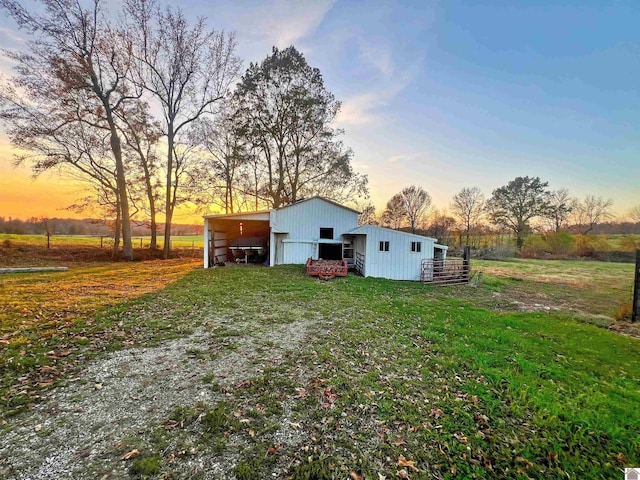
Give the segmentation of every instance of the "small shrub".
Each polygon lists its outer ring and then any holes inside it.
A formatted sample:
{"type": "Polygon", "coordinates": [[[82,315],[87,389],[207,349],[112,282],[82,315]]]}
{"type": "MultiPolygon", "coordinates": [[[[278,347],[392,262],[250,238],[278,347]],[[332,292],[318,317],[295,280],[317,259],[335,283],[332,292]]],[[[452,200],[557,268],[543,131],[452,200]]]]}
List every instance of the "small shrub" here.
{"type": "Polygon", "coordinates": [[[520,256],[526,258],[544,258],[546,250],[548,252],[548,246],[545,240],[542,236],[538,235],[530,235],[525,241],[520,251],[520,256]]]}
{"type": "Polygon", "coordinates": [[[632,306],[631,302],[626,302],[619,306],[614,315],[614,319],[621,321],[630,321],[632,317],[632,306]]]}
{"type": "Polygon", "coordinates": [[[593,257],[595,253],[595,249],[593,243],[593,237],[585,235],[575,235],[575,245],[576,249],[575,252],[577,256],[584,257],[593,257]]]}
{"type": "Polygon", "coordinates": [[[624,235],[620,242],[620,250],[626,252],[635,252],[640,246],[640,241],[633,236],[629,235],[624,235]]]}
{"type": "Polygon", "coordinates": [[[573,255],[576,249],[576,240],[573,235],[566,231],[561,231],[548,234],[546,237],[546,242],[548,247],[548,251],[555,256],[566,257],[573,255]]]}

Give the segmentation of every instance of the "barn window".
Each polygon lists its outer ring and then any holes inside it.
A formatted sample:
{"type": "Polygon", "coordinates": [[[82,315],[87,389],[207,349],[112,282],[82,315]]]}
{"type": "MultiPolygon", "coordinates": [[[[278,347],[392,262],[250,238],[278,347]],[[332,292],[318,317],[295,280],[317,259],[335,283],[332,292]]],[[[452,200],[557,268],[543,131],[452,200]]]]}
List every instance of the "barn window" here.
{"type": "Polygon", "coordinates": [[[389,250],[389,241],[380,241],[379,244],[379,251],[384,252],[388,252],[389,250]]]}
{"type": "Polygon", "coordinates": [[[413,252],[417,253],[421,252],[421,242],[411,242],[411,252],[413,252]]]}
{"type": "Polygon", "coordinates": [[[332,228],[325,228],[321,227],[320,230],[320,239],[333,239],[334,237],[334,229],[332,228]]]}

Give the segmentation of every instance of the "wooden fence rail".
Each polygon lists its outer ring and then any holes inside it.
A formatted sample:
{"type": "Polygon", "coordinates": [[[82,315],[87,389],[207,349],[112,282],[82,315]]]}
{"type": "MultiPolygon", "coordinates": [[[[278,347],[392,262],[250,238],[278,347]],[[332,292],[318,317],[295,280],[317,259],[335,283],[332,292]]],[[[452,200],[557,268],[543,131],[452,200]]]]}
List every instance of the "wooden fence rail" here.
{"type": "Polygon", "coordinates": [[[470,279],[470,262],[462,258],[450,258],[445,260],[423,259],[421,266],[421,283],[426,283],[440,285],[453,285],[468,284],[470,279]]]}

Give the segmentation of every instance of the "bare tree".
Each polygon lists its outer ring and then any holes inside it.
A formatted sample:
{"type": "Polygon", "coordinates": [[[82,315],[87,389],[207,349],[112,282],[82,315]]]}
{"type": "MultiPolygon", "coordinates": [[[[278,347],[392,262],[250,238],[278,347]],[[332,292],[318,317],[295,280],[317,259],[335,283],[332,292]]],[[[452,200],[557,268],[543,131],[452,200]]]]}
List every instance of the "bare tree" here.
{"type": "Polygon", "coordinates": [[[405,215],[412,233],[415,233],[419,223],[429,211],[432,201],[431,196],[422,187],[416,186],[411,186],[403,189],[399,194],[403,202],[405,215]]]}
{"type": "Polygon", "coordinates": [[[382,223],[386,226],[395,229],[400,229],[406,221],[406,215],[405,202],[400,194],[396,194],[386,203],[386,208],[381,217],[382,223]]]}
{"type": "Polygon", "coordinates": [[[233,113],[231,108],[225,108],[223,113],[215,119],[206,118],[196,123],[193,132],[193,141],[202,150],[203,158],[196,170],[197,179],[192,184],[192,190],[195,201],[203,206],[208,207],[212,204],[221,206],[226,213],[234,213],[240,206],[237,200],[242,188],[239,184],[239,177],[248,159],[249,155],[246,143],[238,131],[233,113]]]}
{"type": "Polygon", "coordinates": [[[125,7],[138,34],[133,43],[133,50],[138,62],[139,84],[156,99],[163,113],[163,131],[167,141],[165,204],[164,258],[168,258],[170,250],[171,224],[181,184],[177,183],[181,176],[175,170],[185,170],[185,165],[177,165],[175,154],[181,147],[180,135],[187,135],[187,129],[193,122],[206,115],[215,113],[214,106],[224,98],[232,82],[239,73],[240,61],[235,54],[236,44],[234,35],[207,29],[204,17],[199,19],[191,26],[181,10],[168,8],[162,12],[154,0],[126,0],[125,7]]]}
{"type": "Polygon", "coordinates": [[[456,222],[455,218],[452,217],[447,214],[446,210],[441,211],[435,211],[431,217],[431,221],[427,230],[427,234],[432,237],[437,239],[439,243],[443,243],[450,233],[451,229],[455,226],[456,222]]]}
{"type": "Polygon", "coordinates": [[[547,218],[553,222],[553,227],[556,233],[560,231],[563,226],[567,223],[570,214],[574,208],[575,200],[570,195],[569,191],[565,187],[551,192],[550,191],[549,202],[549,210],[547,218]]]}
{"type": "Polygon", "coordinates": [[[592,195],[588,195],[583,199],[575,203],[574,220],[582,234],[586,235],[599,223],[612,217],[610,209],[614,203],[610,198],[606,200],[601,197],[596,197],[592,195]]]}
{"type": "Polygon", "coordinates": [[[629,215],[632,221],[636,223],[640,223],[640,205],[637,205],[630,210],[629,215]]]}
{"type": "Polygon", "coordinates": [[[460,192],[454,195],[451,207],[452,211],[458,218],[464,227],[466,236],[466,245],[469,245],[470,232],[480,221],[485,212],[485,198],[481,191],[478,187],[464,187],[460,192]]]}
{"type": "MultiPolygon", "coordinates": [[[[90,8],[84,8],[79,2],[60,0],[41,0],[42,13],[30,13],[16,0],[0,0],[0,6],[24,29],[34,35],[35,40],[28,42],[28,52],[7,54],[17,64],[16,73],[2,95],[2,119],[10,126],[14,139],[19,136],[18,129],[26,125],[25,118],[43,115],[48,115],[58,119],[60,128],[72,123],[82,123],[107,132],[115,166],[116,196],[122,217],[123,255],[129,259],[133,258],[125,168],[115,112],[129,100],[139,97],[127,80],[131,65],[130,50],[123,42],[123,34],[111,27],[101,9],[99,0],[95,0],[90,8]]],[[[21,147],[31,149],[26,137],[21,147]]],[[[47,141],[41,138],[36,141],[47,141]]]]}
{"type": "Polygon", "coordinates": [[[149,220],[150,236],[150,249],[155,250],[157,246],[157,206],[159,183],[157,178],[158,168],[158,160],[156,151],[161,135],[160,125],[150,116],[148,103],[138,102],[127,109],[123,108],[117,113],[120,120],[120,130],[125,141],[125,156],[129,157],[128,165],[130,170],[129,178],[130,182],[129,187],[130,196],[139,209],[147,212],[149,220]],[[135,194],[140,190],[142,186],[142,194],[135,194]],[[144,200],[136,202],[141,196],[144,200]]]}
{"type": "Polygon", "coordinates": [[[361,208],[361,212],[358,218],[358,225],[377,225],[378,223],[376,216],[376,211],[375,207],[372,203],[368,203],[361,208]]]}

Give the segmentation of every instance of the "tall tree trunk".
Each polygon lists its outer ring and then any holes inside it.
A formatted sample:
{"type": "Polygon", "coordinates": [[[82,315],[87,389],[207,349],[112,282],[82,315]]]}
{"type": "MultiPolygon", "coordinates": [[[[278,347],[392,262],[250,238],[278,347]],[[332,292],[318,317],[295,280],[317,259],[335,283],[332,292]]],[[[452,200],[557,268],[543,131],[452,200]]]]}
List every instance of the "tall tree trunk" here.
{"type": "Polygon", "coordinates": [[[116,218],[114,228],[114,240],[111,258],[115,261],[118,259],[119,253],[120,240],[121,224],[121,216],[120,201],[121,200],[117,199],[116,218]]]}
{"type": "Polygon", "coordinates": [[[117,195],[119,200],[121,217],[121,226],[123,245],[123,255],[125,259],[133,260],[133,253],[129,212],[128,196],[122,155],[121,144],[115,125],[113,118],[110,113],[107,114],[111,133],[110,141],[112,152],[113,150],[116,166],[116,181],[118,190],[117,195]]]}
{"type": "Polygon", "coordinates": [[[157,227],[156,216],[155,201],[152,188],[150,176],[148,171],[148,167],[145,165],[144,169],[145,171],[145,176],[147,195],[149,204],[150,220],[150,232],[151,230],[150,249],[153,250],[157,250],[157,227]]]}
{"type": "Polygon", "coordinates": [[[171,225],[173,213],[172,189],[173,189],[172,183],[173,159],[174,137],[173,126],[170,122],[167,137],[168,144],[167,163],[166,190],[165,203],[166,207],[164,239],[163,252],[163,258],[168,259],[170,254],[171,230],[171,225]]]}

